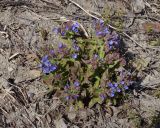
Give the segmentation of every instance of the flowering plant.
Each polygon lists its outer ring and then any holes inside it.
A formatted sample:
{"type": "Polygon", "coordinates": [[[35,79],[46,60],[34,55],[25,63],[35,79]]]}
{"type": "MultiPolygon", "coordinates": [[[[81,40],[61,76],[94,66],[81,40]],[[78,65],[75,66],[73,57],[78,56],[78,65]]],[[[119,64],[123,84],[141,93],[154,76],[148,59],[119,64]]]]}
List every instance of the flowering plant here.
{"type": "Polygon", "coordinates": [[[120,39],[119,35],[115,32],[109,29],[103,20],[97,20],[94,26],[95,30],[95,36],[87,38],[84,35],[80,25],[78,22],[68,21],[64,23],[59,27],[53,30],[62,37],[60,43],[56,46],[49,50],[48,54],[42,57],[41,63],[41,67],[44,74],[44,81],[48,84],[54,88],[55,92],[62,100],[70,105],[72,105],[76,108],[87,107],[91,108],[96,104],[102,104],[115,103],[116,100],[125,95],[125,91],[129,89],[129,85],[132,84],[133,78],[130,72],[124,69],[130,65],[126,62],[125,57],[121,54],[120,49],[120,39]]]}

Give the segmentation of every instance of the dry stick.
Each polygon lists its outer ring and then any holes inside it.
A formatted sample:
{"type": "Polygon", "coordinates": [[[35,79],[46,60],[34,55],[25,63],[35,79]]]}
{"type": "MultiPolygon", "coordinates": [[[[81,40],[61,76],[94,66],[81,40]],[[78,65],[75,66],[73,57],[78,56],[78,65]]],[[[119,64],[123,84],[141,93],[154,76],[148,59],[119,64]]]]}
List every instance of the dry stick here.
{"type": "MultiPolygon", "coordinates": [[[[146,50],[142,45],[138,44],[138,42],[133,39],[132,40],[132,36],[131,38],[127,33],[123,32],[121,33],[123,34],[127,37],[137,45],[143,49],[146,50]]],[[[115,30],[120,31],[120,30],[110,25],[108,25],[109,27],[115,30]]]]}
{"type": "MultiPolygon", "coordinates": [[[[93,18],[97,19],[97,20],[101,19],[91,14],[81,6],[77,3],[72,0],[69,0],[70,2],[74,4],[81,9],[87,14],[93,18]]],[[[136,41],[133,39],[132,40],[132,36],[131,38],[127,33],[123,32],[121,33],[123,34],[131,40],[137,45],[143,49],[146,50],[145,48],[136,41]]],[[[108,24],[109,27],[117,31],[121,31],[119,29],[112,26],[108,24]]]]}
{"type": "MultiPolygon", "coordinates": [[[[33,12],[29,10],[31,13],[32,13],[38,18],[46,20],[50,20],[61,21],[65,21],[63,22],[70,21],[65,18],[66,17],[54,18],[48,18],[35,13],[36,12],[33,12]]],[[[79,23],[80,26],[86,37],[88,38],[89,36],[82,24],[79,23]]],[[[74,23],[76,22],[72,20],[74,23]]]]}
{"type": "Polygon", "coordinates": [[[96,19],[100,19],[99,18],[91,14],[81,6],[77,3],[72,0],[69,0],[70,2],[74,4],[81,9],[90,16],[96,19]]]}

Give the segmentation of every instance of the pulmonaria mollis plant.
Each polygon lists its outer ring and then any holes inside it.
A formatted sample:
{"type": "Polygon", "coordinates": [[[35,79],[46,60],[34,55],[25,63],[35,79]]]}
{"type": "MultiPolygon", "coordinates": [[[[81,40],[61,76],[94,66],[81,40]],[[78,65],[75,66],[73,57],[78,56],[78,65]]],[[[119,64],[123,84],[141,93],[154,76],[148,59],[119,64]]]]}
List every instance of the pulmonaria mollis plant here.
{"type": "Polygon", "coordinates": [[[124,96],[132,83],[133,79],[131,73],[126,70],[126,66],[129,67],[125,60],[124,56],[120,52],[120,39],[119,35],[115,32],[110,30],[102,19],[95,22],[95,36],[88,38],[84,37],[83,32],[78,22],[68,21],[64,23],[58,28],[54,29],[54,32],[60,36],[61,40],[57,46],[53,47],[48,54],[42,57],[41,64],[42,70],[44,74],[44,81],[49,81],[50,86],[52,86],[58,95],[62,100],[70,105],[74,105],[76,108],[81,107],[92,107],[96,104],[104,104],[112,103],[124,96]]]}

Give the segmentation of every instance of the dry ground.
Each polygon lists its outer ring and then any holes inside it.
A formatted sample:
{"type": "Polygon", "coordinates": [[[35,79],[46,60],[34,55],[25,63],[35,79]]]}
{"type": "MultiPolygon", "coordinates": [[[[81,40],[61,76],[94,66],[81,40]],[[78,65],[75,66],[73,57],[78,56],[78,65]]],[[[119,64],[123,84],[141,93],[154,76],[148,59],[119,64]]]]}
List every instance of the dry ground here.
{"type": "Polygon", "coordinates": [[[78,0],[0,0],[0,127],[5,128],[70,128],[150,128],[160,128],[160,0],[78,0]],[[63,17],[80,21],[88,31],[93,20],[93,16],[100,17],[101,14],[107,18],[111,19],[111,25],[117,27],[117,23],[123,26],[121,35],[126,48],[130,54],[131,52],[134,59],[134,65],[139,71],[139,75],[142,79],[142,81],[133,86],[133,92],[129,93],[129,98],[121,105],[116,107],[112,106],[112,111],[104,112],[98,105],[92,109],[82,110],[79,112],[66,112],[64,106],[57,97],[46,98],[47,88],[40,78],[40,72],[37,66],[38,64],[36,60],[37,57],[41,56],[40,49],[50,44],[55,45],[58,41],[58,37],[53,33],[53,29],[63,17]]]}

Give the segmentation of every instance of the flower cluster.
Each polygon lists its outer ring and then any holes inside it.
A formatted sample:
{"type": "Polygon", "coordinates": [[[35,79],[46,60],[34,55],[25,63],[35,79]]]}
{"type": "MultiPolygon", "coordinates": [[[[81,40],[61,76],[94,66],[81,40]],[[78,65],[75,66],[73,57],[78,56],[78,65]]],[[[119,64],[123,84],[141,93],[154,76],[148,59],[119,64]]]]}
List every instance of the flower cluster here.
{"type": "Polygon", "coordinates": [[[124,90],[128,90],[128,86],[127,84],[126,86],[124,81],[119,82],[121,83],[110,83],[106,85],[110,88],[110,95],[109,93],[110,97],[114,97],[115,95],[115,93],[119,93],[122,92],[123,88],[124,90]]]}
{"type": "Polygon", "coordinates": [[[67,83],[64,87],[65,98],[67,101],[71,100],[69,101],[74,100],[75,100],[79,97],[80,87],[80,83],[77,81],[76,81],[72,84],[67,83]]]}
{"type": "Polygon", "coordinates": [[[129,89],[129,86],[133,83],[131,78],[131,74],[126,72],[127,71],[120,71],[117,76],[117,80],[113,79],[115,80],[111,80],[107,81],[106,85],[104,86],[100,86],[101,89],[102,87],[103,92],[100,93],[99,96],[102,100],[103,101],[108,98],[111,97],[109,98],[114,98],[118,95],[122,94],[124,92],[129,89]]]}
{"type": "Polygon", "coordinates": [[[60,28],[54,28],[53,31],[57,34],[61,34],[61,36],[66,36],[68,32],[73,32],[73,34],[78,34],[80,31],[80,24],[78,22],[68,21],[69,22],[64,22],[60,28]]]}
{"type": "MultiPolygon", "coordinates": [[[[128,90],[132,80],[132,75],[125,71],[126,61],[124,57],[120,52],[120,39],[119,35],[115,32],[110,30],[103,20],[98,20],[95,24],[95,36],[87,38],[89,39],[84,38],[81,29],[80,24],[77,22],[69,21],[62,24],[59,28],[55,29],[55,32],[59,33],[61,37],[61,41],[58,45],[53,47],[53,49],[49,51],[49,56],[44,56],[41,61],[42,72],[46,74],[50,73],[52,78],[52,83],[54,87],[56,87],[57,91],[61,91],[62,96],[66,102],[72,102],[74,106],[78,101],[84,102],[90,107],[97,103],[103,103],[108,102],[104,100],[111,100],[115,99],[119,96],[122,97],[125,93],[126,90],[128,90]],[[122,68],[124,71],[120,71],[122,68]]],[[[49,78],[48,82],[50,80],[50,76],[49,78]]]]}
{"type": "Polygon", "coordinates": [[[120,44],[120,38],[118,34],[114,32],[109,31],[109,26],[108,28],[103,20],[99,20],[97,21],[96,21],[94,26],[95,26],[96,35],[100,37],[105,37],[106,42],[105,42],[109,50],[111,50],[115,48],[118,48],[120,44]]]}
{"type": "Polygon", "coordinates": [[[98,20],[97,22],[96,20],[94,27],[95,25],[96,32],[96,36],[104,37],[105,36],[108,34],[110,34],[109,29],[105,24],[103,20],[98,20]]]}
{"type": "Polygon", "coordinates": [[[41,60],[41,64],[40,66],[42,69],[43,73],[48,74],[56,70],[57,69],[57,65],[55,63],[54,65],[52,64],[51,63],[48,58],[48,55],[44,56],[41,60]]]}
{"type": "Polygon", "coordinates": [[[112,37],[106,39],[106,44],[109,48],[110,49],[118,48],[120,44],[120,39],[118,35],[119,34],[115,34],[115,36],[113,33],[112,37]]]}

